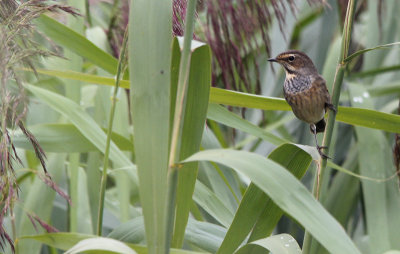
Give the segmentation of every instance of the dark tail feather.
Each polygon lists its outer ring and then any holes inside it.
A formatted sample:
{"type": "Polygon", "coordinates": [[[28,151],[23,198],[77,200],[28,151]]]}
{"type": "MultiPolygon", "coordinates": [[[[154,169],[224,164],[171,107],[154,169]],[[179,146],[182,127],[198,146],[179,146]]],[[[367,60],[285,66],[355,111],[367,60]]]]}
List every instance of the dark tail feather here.
{"type": "Polygon", "coordinates": [[[316,126],[316,131],[317,133],[322,132],[326,131],[325,130],[325,128],[326,124],[324,119],[323,117],[320,121],[315,124],[316,126]]]}

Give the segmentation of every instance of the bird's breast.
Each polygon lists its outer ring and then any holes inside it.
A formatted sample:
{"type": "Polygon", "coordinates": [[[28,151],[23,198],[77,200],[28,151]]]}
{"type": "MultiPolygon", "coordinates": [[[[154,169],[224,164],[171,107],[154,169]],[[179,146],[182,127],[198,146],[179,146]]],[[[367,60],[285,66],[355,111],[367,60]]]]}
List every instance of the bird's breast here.
{"type": "Polygon", "coordinates": [[[310,88],[312,83],[311,80],[311,78],[307,76],[292,75],[288,76],[287,74],[284,84],[284,92],[293,94],[304,91],[305,90],[310,88]]]}
{"type": "Polygon", "coordinates": [[[296,117],[308,123],[315,123],[322,119],[324,115],[325,111],[325,98],[319,86],[313,86],[310,78],[304,77],[302,78],[294,78],[285,80],[284,89],[284,95],[286,100],[291,107],[296,117]]]}

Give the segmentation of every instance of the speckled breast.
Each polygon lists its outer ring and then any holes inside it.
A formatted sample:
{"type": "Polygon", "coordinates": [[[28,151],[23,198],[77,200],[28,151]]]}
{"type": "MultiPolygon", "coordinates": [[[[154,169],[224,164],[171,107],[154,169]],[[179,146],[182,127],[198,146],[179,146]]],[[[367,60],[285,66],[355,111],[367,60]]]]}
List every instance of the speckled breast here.
{"type": "Polygon", "coordinates": [[[313,84],[313,80],[309,77],[303,77],[305,76],[298,77],[294,76],[294,77],[285,80],[284,87],[284,95],[286,100],[291,107],[296,117],[308,123],[315,123],[319,121],[324,117],[325,111],[325,106],[326,98],[325,91],[323,86],[317,84],[313,84]]]}

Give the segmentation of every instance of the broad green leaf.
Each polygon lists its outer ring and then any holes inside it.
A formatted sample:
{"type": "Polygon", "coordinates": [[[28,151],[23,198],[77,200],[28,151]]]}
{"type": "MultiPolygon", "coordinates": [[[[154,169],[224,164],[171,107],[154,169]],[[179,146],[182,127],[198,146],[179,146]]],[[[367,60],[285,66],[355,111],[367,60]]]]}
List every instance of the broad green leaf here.
{"type": "MultiPolygon", "coordinates": [[[[391,207],[399,209],[400,199],[398,187],[394,188],[396,181],[389,181],[382,183],[361,179],[363,192],[369,240],[369,244],[371,253],[381,253],[390,249],[393,243],[399,242],[390,236],[400,227],[400,220],[397,218],[390,218],[389,216],[391,207]],[[392,195],[392,199],[388,198],[392,195]]],[[[358,153],[359,167],[360,173],[364,176],[375,178],[384,178],[393,175],[395,172],[394,166],[392,165],[391,150],[385,138],[382,133],[361,127],[356,127],[358,153]]],[[[350,87],[350,92],[352,99],[352,103],[357,106],[361,106],[369,108],[373,108],[373,103],[370,98],[363,96],[365,90],[362,85],[353,83],[350,87]]]]}
{"type": "MultiPolygon", "coordinates": [[[[25,87],[37,97],[46,103],[52,108],[66,117],[81,133],[84,136],[98,149],[103,152],[105,151],[106,135],[104,132],[92,118],[89,114],[84,111],[81,106],[63,96],[41,88],[30,85],[25,85],[25,87]]],[[[120,168],[129,167],[133,173],[133,178],[135,181],[134,186],[138,185],[135,166],[117,146],[112,142],[111,144],[110,157],[116,167],[120,168]]]]}
{"type": "MultiPolygon", "coordinates": [[[[337,113],[336,118],[339,121],[350,124],[383,130],[396,133],[400,131],[400,116],[361,108],[348,107],[340,106],[337,113]]],[[[226,105],[252,108],[257,108],[265,110],[290,110],[289,106],[283,99],[259,96],[215,88],[211,90],[210,103],[226,104],[226,105]]],[[[370,96],[367,92],[364,96],[370,96]]]]}
{"type": "MultiPolygon", "coordinates": [[[[261,189],[252,183],[251,183],[247,189],[242,199],[238,209],[226,235],[217,253],[233,253],[245,239],[252,229],[254,229],[249,239],[249,241],[260,239],[271,234],[277,223],[283,214],[283,212],[261,189]]],[[[276,162],[286,168],[294,175],[298,178],[302,177],[308,168],[312,160],[310,155],[295,145],[289,144],[284,144],[273,151],[268,157],[270,159],[276,162]]]]}
{"type": "MultiPolygon", "coordinates": [[[[360,182],[359,178],[346,173],[345,174],[339,173],[332,179],[324,200],[321,201],[324,206],[336,219],[340,224],[344,226],[348,225],[349,220],[353,218],[354,212],[357,208],[355,205],[359,199],[360,187],[360,182]],[[340,197],[340,200],[338,204],[338,197],[340,197]]],[[[351,172],[358,170],[357,159],[357,150],[355,145],[349,148],[346,160],[342,166],[352,170],[351,172]]],[[[328,254],[330,253],[317,242],[313,240],[310,253],[321,254],[328,254]]],[[[330,165],[330,161],[328,161],[327,167],[334,167],[330,165]]],[[[362,251],[361,247],[358,245],[362,251]]]]}
{"type": "MultiPolygon", "coordinates": [[[[67,79],[74,80],[82,81],[83,82],[97,84],[110,86],[114,86],[115,84],[115,79],[113,78],[96,75],[79,72],[68,70],[55,70],[43,69],[37,68],[36,71],[37,73],[49,76],[67,79]]],[[[120,87],[122,88],[129,89],[130,84],[128,80],[121,80],[120,83],[120,87]]],[[[24,67],[23,71],[32,72],[32,70],[25,68],[24,67]]]]}
{"type": "Polygon", "coordinates": [[[359,254],[360,252],[340,225],[296,178],[280,165],[257,154],[242,151],[228,150],[208,150],[194,154],[183,162],[189,162],[199,160],[204,160],[211,161],[223,164],[232,168],[236,171],[244,174],[250,178],[252,182],[269,195],[274,202],[284,211],[293,217],[301,224],[325,247],[332,253],[350,253],[359,254]]]}
{"type": "Polygon", "coordinates": [[[271,253],[288,254],[301,254],[301,250],[297,242],[291,235],[285,234],[278,234],[280,235],[275,235],[249,243],[239,249],[235,254],[258,253],[262,252],[253,252],[255,251],[254,247],[256,246],[260,249],[266,250],[262,253],[268,253],[267,250],[271,253]],[[250,250],[249,251],[249,247],[252,247],[250,250]]]}
{"type": "Polygon", "coordinates": [[[219,199],[209,188],[199,181],[197,181],[196,184],[193,199],[201,207],[207,212],[215,219],[221,224],[226,227],[228,227],[232,221],[234,215],[226,206],[223,200],[219,199]]]}
{"type": "Polygon", "coordinates": [[[115,253],[128,254],[136,254],[136,252],[130,248],[125,244],[119,241],[113,239],[101,237],[91,238],[79,241],[78,243],[66,251],[65,254],[77,254],[82,252],[89,253],[98,253],[98,254],[111,252],[115,253]]]}
{"type": "Polygon", "coordinates": [[[189,215],[190,205],[192,204],[190,196],[193,192],[197,171],[198,164],[194,164],[183,173],[174,166],[184,157],[199,149],[202,134],[204,126],[205,117],[208,105],[209,91],[211,80],[211,58],[209,47],[203,63],[199,63],[198,69],[195,63],[191,61],[192,53],[192,42],[196,17],[196,12],[197,0],[189,0],[186,5],[185,14],[185,25],[182,52],[180,57],[179,72],[175,99],[171,95],[171,105],[175,101],[175,109],[170,111],[170,117],[174,116],[173,121],[170,122],[172,129],[170,138],[171,144],[169,157],[168,178],[167,217],[167,243],[166,250],[167,254],[171,245],[181,247],[183,244],[183,237],[186,221],[189,215]],[[187,118],[192,119],[187,110],[192,108],[188,104],[193,102],[188,94],[191,85],[195,89],[195,85],[193,77],[198,70],[204,68],[204,73],[197,78],[205,77],[202,82],[205,92],[200,98],[205,98],[198,101],[201,111],[199,122],[195,121],[188,121],[187,118]],[[177,207],[176,202],[178,192],[189,191],[188,195],[180,195],[180,202],[183,207],[177,207]],[[175,228],[176,209],[183,212],[180,217],[180,221],[175,228]],[[189,135],[194,135],[194,146],[189,140],[189,135]],[[184,152],[184,146],[186,142],[188,152],[184,152]],[[190,126],[196,131],[191,133],[190,126]],[[185,132],[185,125],[189,132],[185,132]],[[182,187],[178,189],[179,185],[182,187]]]}
{"type": "MultiPolygon", "coordinates": [[[[214,163],[202,161],[199,164],[200,173],[198,177],[201,182],[208,186],[212,191],[219,199],[224,201],[225,206],[234,214],[234,212],[237,208],[242,192],[241,194],[240,184],[237,178],[236,173],[231,170],[223,165],[218,165],[214,163]]],[[[212,149],[218,149],[222,148],[217,138],[214,133],[210,128],[206,128],[204,131],[201,145],[203,150],[212,149]]]]}
{"type": "Polygon", "coordinates": [[[288,111],[292,109],[289,106],[284,99],[280,98],[268,97],[240,92],[228,90],[217,88],[212,88],[210,96],[210,103],[222,104],[226,105],[242,107],[251,108],[256,108],[264,110],[284,110],[288,111]]]}
{"type": "MultiPolygon", "coordinates": [[[[223,227],[209,222],[197,221],[191,218],[189,218],[185,233],[185,245],[195,246],[202,249],[210,252],[215,253],[221,243],[223,238],[226,233],[226,229],[223,227]]],[[[126,222],[122,224],[113,230],[108,236],[108,237],[122,241],[128,243],[143,243],[145,236],[143,218],[144,217],[140,216],[136,218],[126,222]]],[[[171,249],[173,254],[177,250],[172,249],[171,249]]]]}
{"type": "Polygon", "coordinates": [[[36,24],[40,30],[44,33],[51,39],[58,44],[63,46],[72,51],[78,55],[85,58],[106,71],[112,74],[116,74],[118,60],[99,48],[83,36],[78,33],[74,31],[70,28],[55,20],[45,15],[43,15],[36,19],[36,24]]]}
{"type": "Polygon", "coordinates": [[[215,121],[225,125],[245,132],[250,133],[267,141],[275,145],[279,145],[290,142],[271,133],[262,129],[255,125],[240,117],[236,114],[230,111],[224,107],[216,104],[210,104],[208,110],[207,114],[207,118],[215,121]]]}
{"type": "MultiPolygon", "coordinates": [[[[290,141],[279,137],[259,127],[240,117],[236,114],[219,105],[214,104],[210,104],[208,110],[207,118],[208,118],[225,125],[242,131],[255,136],[271,143],[275,145],[280,145],[286,143],[290,143],[290,141]]],[[[327,163],[328,166],[334,169],[355,177],[362,179],[365,179],[378,182],[386,181],[386,178],[372,178],[361,175],[350,171],[345,168],[338,165],[329,160],[327,163]]],[[[310,146],[295,144],[300,148],[310,154],[314,160],[318,160],[319,156],[316,152],[315,148],[310,146]]]]}
{"type": "Polygon", "coordinates": [[[167,175],[168,166],[170,123],[170,99],[172,28],[172,1],[131,1],[129,25],[129,63],[130,79],[131,99],[132,116],[135,134],[134,142],[136,162],[140,181],[139,189],[145,224],[147,245],[150,253],[167,253],[166,219],[167,175]]]}
{"type": "MultiPolygon", "coordinates": [[[[271,160],[279,164],[285,168],[297,178],[300,179],[302,178],[308,169],[312,161],[312,156],[306,151],[302,148],[297,145],[289,144],[285,144],[280,146],[270,153],[271,154],[267,157],[271,160]]],[[[283,211],[268,197],[265,208],[259,217],[253,229],[249,238],[248,242],[266,237],[270,235],[273,231],[283,214],[283,211]]]]}
{"type": "MultiPolygon", "coordinates": [[[[96,239],[98,236],[85,234],[62,232],[57,233],[48,233],[44,234],[36,235],[23,236],[17,239],[17,242],[21,242],[30,241],[34,240],[56,248],[63,250],[67,250],[81,241],[87,239],[96,239]]],[[[135,251],[139,254],[146,254],[150,253],[146,247],[146,246],[127,243],[125,241],[124,245],[125,244],[135,251]]],[[[199,254],[205,252],[186,251],[188,250],[171,249],[170,254],[199,254]]],[[[30,253],[29,251],[24,253],[30,253]]]]}
{"type": "MultiPolygon", "coordinates": [[[[338,112],[336,116],[336,120],[342,122],[353,125],[383,130],[386,131],[396,133],[400,132],[400,116],[367,109],[352,107],[339,106],[338,112]]],[[[210,103],[219,104],[223,104],[231,106],[245,107],[250,108],[256,108],[264,110],[283,110],[287,111],[291,110],[289,105],[281,98],[268,97],[257,95],[249,94],[212,87],[210,91],[210,103]]],[[[57,73],[61,71],[54,71],[40,70],[39,68],[39,72],[48,75],[58,75],[63,78],[76,79],[84,81],[86,80],[90,80],[98,84],[109,85],[113,85],[112,83],[113,79],[91,75],[74,73],[67,71],[63,71],[59,74],[57,73]]],[[[371,95],[374,95],[376,89],[379,95],[380,89],[378,88],[371,88],[371,95]]],[[[386,89],[393,89],[398,90],[396,87],[389,87],[386,89]]],[[[370,96],[367,91],[366,96],[370,96]]],[[[124,83],[124,87],[128,84],[124,83]]]]}
{"type": "Polygon", "coordinates": [[[119,240],[120,241],[132,243],[143,243],[145,240],[145,234],[144,221],[143,216],[138,216],[138,217],[123,223],[115,228],[113,230],[107,237],[119,240]]]}
{"type": "MultiPolygon", "coordinates": [[[[396,133],[400,132],[400,116],[398,115],[390,114],[373,110],[361,108],[353,107],[339,107],[339,111],[337,115],[337,120],[346,123],[358,126],[366,127],[396,133]]],[[[365,93],[358,98],[361,98],[364,96],[369,96],[365,93]]]]}
{"type": "MultiPolygon", "coordinates": [[[[180,159],[186,158],[199,150],[205,124],[206,118],[211,80],[211,55],[209,46],[204,45],[194,49],[191,57],[189,79],[184,120],[181,139],[181,148],[180,159]]],[[[198,166],[198,162],[185,164],[179,171],[178,176],[178,181],[176,195],[176,215],[174,231],[174,236],[172,242],[172,246],[177,248],[182,246],[186,227],[192,202],[192,196],[195,188],[198,166]]],[[[172,57],[179,57],[181,54],[176,54],[172,57]]],[[[174,43],[174,47],[178,47],[177,43],[174,43]]],[[[173,69],[179,66],[171,66],[173,69]]],[[[174,49],[174,53],[179,51],[174,49]]]]}
{"type": "MultiPolygon", "coordinates": [[[[98,149],[77,129],[75,125],[69,124],[39,124],[41,125],[28,126],[29,131],[33,134],[40,144],[43,149],[47,152],[57,152],[59,153],[64,152],[68,153],[81,152],[98,151],[98,149]]],[[[22,131],[18,130],[13,133],[13,142],[16,147],[26,149],[33,149],[31,143],[26,138],[22,131]]],[[[112,141],[117,145],[120,150],[132,150],[132,144],[130,141],[116,133],[112,133],[112,141]]]]}
{"type": "Polygon", "coordinates": [[[17,242],[34,242],[30,240],[34,240],[45,244],[62,250],[66,250],[70,248],[82,240],[96,237],[98,236],[77,233],[63,232],[59,232],[57,233],[49,233],[32,235],[28,235],[22,236],[17,239],[17,242]]]}
{"type": "Polygon", "coordinates": [[[201,221],[197,221],[190,218],[188,222],[187,228],[185,234],[185,243],[189,245],[194,246],[203,250],[207,251],[211,253],[215,253],[220,245],[224,236],[226,233],[226,229],[223,227],[216,224],[201,221]]]}

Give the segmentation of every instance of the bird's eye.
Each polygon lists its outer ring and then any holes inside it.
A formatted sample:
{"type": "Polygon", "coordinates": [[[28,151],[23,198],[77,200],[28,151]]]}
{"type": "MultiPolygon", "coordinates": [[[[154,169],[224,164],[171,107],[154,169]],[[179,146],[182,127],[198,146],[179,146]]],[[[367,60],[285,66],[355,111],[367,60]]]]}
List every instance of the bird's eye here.
{"type": "Polygon", "coordinates": [[[288,57],[288,59],[290,62],[294,61],[295,57],[292,55],[288,57]]]}

